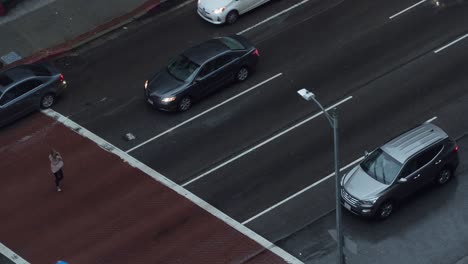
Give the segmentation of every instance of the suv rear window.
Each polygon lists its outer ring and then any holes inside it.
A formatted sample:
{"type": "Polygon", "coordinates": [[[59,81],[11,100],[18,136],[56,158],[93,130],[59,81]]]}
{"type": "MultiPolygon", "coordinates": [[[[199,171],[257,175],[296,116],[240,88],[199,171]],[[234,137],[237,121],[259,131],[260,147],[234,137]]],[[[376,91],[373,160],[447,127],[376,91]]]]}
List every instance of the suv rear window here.
{"type": "Polygon", "coordinates": [[[224,38],[219,38],[220,41],[230,49],[233,50],[241,50],[246,48],[241,44],[241,43],[234,39],[229,37],[222,37],[224,38]]]}

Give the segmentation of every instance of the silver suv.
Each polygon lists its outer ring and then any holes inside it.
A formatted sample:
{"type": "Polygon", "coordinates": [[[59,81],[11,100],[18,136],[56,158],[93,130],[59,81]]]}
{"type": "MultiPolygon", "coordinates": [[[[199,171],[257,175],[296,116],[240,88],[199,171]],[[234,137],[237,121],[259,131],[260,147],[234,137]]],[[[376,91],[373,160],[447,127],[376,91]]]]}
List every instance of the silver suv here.
{"type": "Polygon", "coordinates": [[[391,140],[381,147],[366,155],[363,161],[347,173],[341,180],[341,202],[344,207],[353,213],[364,216],[374,216],[381,219],[389,217],[395,209],[396,204],[428,184],[433,183],[440,185],[447,183],[451,178],[459,163],[458,146],[442,129],[431,123],[425,123],[391,140]]]}

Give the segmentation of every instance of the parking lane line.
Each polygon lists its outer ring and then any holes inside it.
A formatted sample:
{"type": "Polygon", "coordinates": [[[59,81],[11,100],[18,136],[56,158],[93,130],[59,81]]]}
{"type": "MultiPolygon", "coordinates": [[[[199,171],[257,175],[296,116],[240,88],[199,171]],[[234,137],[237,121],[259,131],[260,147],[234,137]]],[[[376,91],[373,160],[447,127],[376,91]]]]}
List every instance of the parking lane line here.
{"type": "MultiPolygon", "coordinates": [[[[332,177],[336,174],[333,172],[327,176],[315,182],[307,187],[292,195],[272,206],[259,213],[241,223],[245,225],[259,217],[278,207],[283,204],[292,199],[307,191],[323,182],[332,177]]],[[[354,165],[364,159],[364,156],[363,156],[345,166],[340,169],[340,173],[341,172],[354,165]]]]}
{"type": "Polygon", "coordinates": [[[275,18],[291,10],[304,4],[310,0],[303,0],[303,1],[292,6],[262,21],[248,28],[237,33],[237,35],[240,35],[250,30],[275,18]]]}
{"type": "Polygon", "coordinates": [[[156,181],[169,188],[178,194],[184,197],[224,223],[245,236],[251,239],[266,249],[283,259],[286,263],[297,264],[302,264],[304,263],[284,250],[255,232],[248,228],[218,209],[194,194],[148,166],[133,157],[85,128],[57,112],[51,109],[42,110],[41,112],[67,127],[78,134],[92,141],[100,147],[110,153],[120,158],[130,166],[140,170],[156,181]]]}
{"type": "MultiPolygon", "coordinates": [[[[228,160],[217,166],[198,176],[181,185],[184,187],[196,181],[217,170],[249,153],[255,150],[268,143],[300,126],[317,117],[324,113],[321,111],[312,116],[283,131],[268,139],[247,150],[228,160]]],[[[352,96],[350,96],[325,109],[330,110],[343,103],[347,101],[352,99],[352,96]]]]}
{"type": "Polygon", "coordinates": [[[443,50],[449,47],[462,40],[463,40],[463,39],[468,37],[468,34],[465,35],[455,40],[440,48],[434,51],[434,53],[438,53],[443,50]]]}
{"type": "Polygon", "coordinates": [[[389,17],[389,19],[392,19],[401,14],[408,11],[409,10],[423,3],[424,2],[428,1],[427,0],[423,0],[419,2],[399,12],[389,17]]]}
{"type": "Polygon", "coordinates": [[[247,93],[278,77],[279,77],[283,74],[279,73],[269,78],[238,94],[212,107],[193,117],[167,130],[141,143],[133,147],[126,151],[125,152],[127,153],[131,152],[160,137],[184,125],[188,123],[221,106],[247,93]]]}

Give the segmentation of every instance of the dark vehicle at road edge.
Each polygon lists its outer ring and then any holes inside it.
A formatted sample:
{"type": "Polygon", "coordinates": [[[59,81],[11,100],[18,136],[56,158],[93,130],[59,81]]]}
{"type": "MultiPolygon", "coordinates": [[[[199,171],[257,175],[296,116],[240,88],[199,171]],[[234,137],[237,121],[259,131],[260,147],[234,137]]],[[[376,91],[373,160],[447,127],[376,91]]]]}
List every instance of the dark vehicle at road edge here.
{"type": "Polygon", "coordinates": [[[381,147],[366,155],[363,161],[348,172],[341,180],[341,203],[349,211],[357,215],[375,217],[379,219],[385,219],[392,214],[397,204],[403,203],[408,197],[430,184],[443,185],[451,179],[459,163],[458,146],[442,129],[431,123],[425,123],[391,140],[381,147]]]}

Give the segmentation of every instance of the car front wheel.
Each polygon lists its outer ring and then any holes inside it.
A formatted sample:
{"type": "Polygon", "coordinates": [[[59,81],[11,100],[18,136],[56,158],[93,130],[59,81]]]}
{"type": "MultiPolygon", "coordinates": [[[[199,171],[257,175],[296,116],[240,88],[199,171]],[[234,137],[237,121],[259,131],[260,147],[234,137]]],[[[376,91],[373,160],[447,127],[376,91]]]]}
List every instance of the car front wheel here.
{"type": "Polygon", "coordinates": [[[393,212],[395,208],[395,204],[393,201],[389,200],[385,201],[384,201],[380,206],[377,212],[376,217],[381,220],[387,219],[393,212]]]}
{"type": "Polygon", "coordinates": [[[232,24],[236,22],[239,16],[238,12],[234,10],[232,11],[230,11],[226,16],[226,23],[228,24],[232,24]]]}
{"type": "Polygon", "coordinates": [[[178,107],[179,111],[185,111],[189,110],[192,105],[192,99],[191,101],[190,97],[183,97],[178,104],[178,107]]]}
{"type": "Polygon", "coordinates": [[[50,108],[55,102],[55,98],[56,98],[54,94],[49,93],[47,94],[46,94],[41,98],[40,105],[41,108],[44,109],[50,108]]]}

